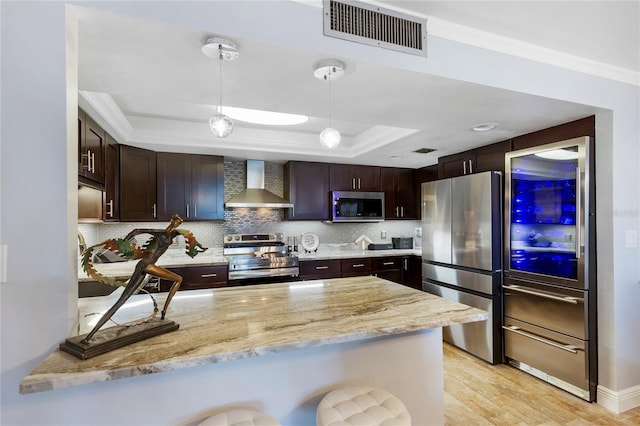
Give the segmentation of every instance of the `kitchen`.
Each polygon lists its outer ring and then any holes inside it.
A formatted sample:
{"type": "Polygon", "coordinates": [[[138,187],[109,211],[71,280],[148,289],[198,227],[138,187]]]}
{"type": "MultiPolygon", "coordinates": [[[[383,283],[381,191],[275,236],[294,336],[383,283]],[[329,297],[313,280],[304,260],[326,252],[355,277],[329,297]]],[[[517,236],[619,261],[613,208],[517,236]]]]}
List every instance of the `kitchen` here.
{"type": "MultiPolygon", "coordinates": [[[[628,221],[629,227],[634,228],[633,223],[634,219],[633,212],[635,207],[633,205],[633,197],[629,198],[628,196],[625,197],[626,201],[618,200],[616,197],[616,203],[621,202],[621,204],[610,204],[606,201],[610,198],[607,198],[607,191],[604,191],[605,194],[601,197],[599,193],[599,201],[603,201],[605,202],[604,206],[605,210],[607,205],[610,205],[610,212],[617,212],[619,213],[609,215],[609,220],[611,220],[611,231],[613,231],[615,226],[616,231],[612,234],[617,236],[615,242],[619,236],[618,227],[624,227],[628,221]],[[631,212],[628,214],[621,214],[624,212],[631,212]],[[631,203],[629,207],[629,203],[631,203]]],[[[29,278],[23,278],[28,280],[25,282],[32,282],[35,284],[24,287],[24,290],[19,291],[25,291],[29,288],[36,289],[32,286],[37,283],[40,294],[46,299],[54,305],[50,308],[46,307],[48,305],[43,303],[43,314],[51,313],[55,311],[59,311],[61,306],[67,306],[66,298],[66,294],[63,292],[51,290],[41,289],[41,287],[46,287],[45,283],[40,283],[39,280],[32,281],[29,278]]],[[[604,318],[611,318],[612,324],[613,327],[627,315],[633,315],[633,310],[627,311],[621,308],[625,305],[624,299],[625,299],[624,295],[626,291],[630,295],[634,294],[633,292],[635,287],[632,287],[631,284],[627,286],[621,284],[616,287],[615,300],[620,302],[616,302],[616,304],[620,309],[616,310],[617,314],[612,316],[608,316],[607,312],[611,312],[605,309],[604,314],[601,309],[599,314],[604,315],[604,318]],[[622,302],[622,307],[617,304],[622,302]],[[620,297],[622,299],[617,299],[620,297]]],[[[628,250],[623,247],[619,247],[616,242],[615,247],[616,257],[616,261],[612,262],[612,266],[610,271],[618,271],[616,279],[624,279],[622,278],[618,278],[619,275],[626,276],[630,275],[635,276],[632,272],[627,270],[628,266],[626,267],[622,265],[624,264],[630,265],[634,262],[626,263],[624,261],[624,259],[633,254],[633,250],[628,250]],[[620,253],[617,253],[619,249],[620,253]]],[[[65,260],[60,260],[60,255],[54,254],[47,252],[46,256],[43,252],[42,260],[42,264],[44,265],[52,271],[60,270],[61,265],[65,264],[65,260]]],[[[5,299],[5,297],[10,295],[14,287],[8,285],[3,287],[3,313],[10,313],[18,318],[22,317],[25,314],[21,314],[10,307],[7,307],[5,300],[13,300],[17,303],[20,298],[19,294],[24,294],[22,293],[16,294],[17,299],[5,299]]],[[[22,262],[14,263],[20,259],[20,258],[17,259],[12,255],[14,247],[22,247],[19,245],[17,246],[11,245],[11,252],[8,257],[9,265],[9,281],[15,281],[15,278],[12,278],[12,271],[15,267],[24,263],[25,268],[26,267],[29,257],[24,257],[22,262]]],[[[625,162],[632,161],[628,158],[629,156],[628,152],[635,152],[636,149],[631,142],[627,142],[629,150],[626,155],[614,150],[612,155],[616,162],[616,164],[620,163],[625,165],[625,162]]],[[[68,249],[71,253],[72,248],[75,250],[75,234],[76,225],[68,225],[68,249]]],[[[620,122],[616,120],[616,121],[611,123],[611,126],[616,129],[616,134],[620,135],[620,134],[624,135],[625,133],[629,131],[628,123],[624,125],[624,121],[620,122]]],[[[16,157],[12,157],[11,151],[9,151],[7,155],[6,151],[3,156],[3,170],[13,170],[9,162],[11,158],[15,158],[16,165],[22,164],[16,157]]],[[[21,225],[25,219],[20,218],[10,214],[10,211],[3,210],[3,219],[10,219],[14,225],[21,225]]],[[[617,357],[610,352],[605,350],[601,350],[601,356],[612,357],[612,359],[610,360],[605,359],[608,365],[616,366],[615,358],[617,357]]],[[[52,151],[51,155],[46,155],[48,160],[54,160],[58,162],[58,163],[63,162],[64,164],[64,160],[58,158],[60,154],[56,154],[52,151]]],[[[633,115],[626,116],[624,108],[616,105],[609,106],[615,111],[619,108],[623,110],[619,113],[622,114],[622,118],[627,117],[630,121],[633,115]]],[[[42,201],[46,201],[50,199],[53,194],[50,194],[45,191],[41,190],[35,194],[42,194],[42,201]]],[[[45,232],[45,236],[47,235],[53,231],[54,237],[52,241],[56,241],[61,235],[62,230],[58,231],[49,230],[45,232]],[[58,232],[57,239],[55,236],[58,232]]],[[[600,187],[602,184],[605,189],[607,186],[609,181],[606,176],[602,180],[598,175],[598,183],[600,187]]],[[[52,212],[51,219],[61,219],[60,223],[65,223],[69,219],[64,217],[59,217],[58,218],[59,214],[52,212]]],[[[60,329],[61,323],[66,321],[65,318],[60,318],[60,313],[56,314],[53,318],[57,318],[56,323],[59,325],[55,326],[60,329]]],[[[611,374],[616,377],[620,375],[624,376],[623,370],[619,371],[616,369],[610,370],[611,372],[606,372],[606,374],[611,374]]],[[[622,172],[613,168],[611,172],[606,172],[612,174],[613,178],[609,178],[614,180],[618,179],[618,174],[622,172]]],[[[51,341],[51,339],[44,339],[44,342],[40,343],[33,342],[32,344],[40,346],[45,342],[48,342],[47,346],[55,345],[55,342],[51,341]]],[[[597,125],[597,131],[604,131],[606,126],[601,122],[598,125],[599,116],[596,117],[597,125]]],[[[624,358],[626,356],[622,355],[627,349],[625,345],[621,347],[619,347],[617,353],[624,358]]],[[[633,385],[627,385],[621,384],[622,387],[616,387],[616,385],[610,385],[615,389],[620,389],[633,388],[633,385]]],[[[17,352],[18,357],[12,362],[23,362],[25,358],[31,358],[31,355],[26,357],[20,356],[17,352]]],[[[7,205],[7,201],[11,202],[14,198],[11,197],[3,199],[3,205],[7,205]]],[[[616,137],[615,144],[622,144],[626,143],[616,137]]],[[[10,230],[3,229],[4,235],[11,235],[10,230]]],[[[61,126],[50,123],[52,125],[49,129],[55,128],[59,128],[61,126]]],[[[40,239],[45,237],[44,236],[42,237],[36,237],[33,241],[37,242],[42,240],[40,239]]],[[[48,90],[44,90],[39,94],[42,96],[47,93],[49,93],[48,90]]],[[[23,226],[22,229],[26,229],[33,226],[31,222],[28,226],[23,226]]],[[[603,139],[600,134],[595,135],[599,141],[603,139]]],[[[37,273],[29,271],[25,276],[28,277],[32,274],[37,273]]],[[[613,347],[618,347],[620,343],[613,342],[613,347]]],[[[606,253],[609,250],[600,250],[606,252],[602,255],[606,258],[607,254],[606,253]]],[[[34,188],[31,184],[26,187],[31,190],[34,188]]],[[[4,327],[8,327],[9,326],[3,325],[3,336],[6,330],[4,327]]],[[[44,169],[46,172],[49,168],[49,166],[45,166],[44,169]]],[[[35,223],[40,223],[44,225],[46,222],[40,221],[35,223]]],[[[610,268],[598,268],[605,271],[610,268]]],[[[609,281],[600,279],[599,282],[603,282],[609,281]]],[[[612,194],[609,196],[613,197],[613,191],[608,191],[612,194]]],[[[29,219],[34,219],[32,215],[29,215],[29,219]]],[[[388,232],[393,232],[387,229],[388,235],[392,235],[388,232]]],[[[57,13],[59,14],[61,10],[56,9],[57,13]]],[[[605,143],[602,149],[606,149],[606,144],[605,143]]],[[[9,361],[11,361],[14,357],[10,356],[9,361]]],[[[60,186],[66,188],[66,185],[62,184],[60,186]]],[[[624,177],[620,177],[621,180],[626,180],[624,177]]],[[[630,156],[633,160],[635,154],[630,156]]],[[[63,276],[67,275],[67,273],[60,274],[63,276]]],[[[627,300],[633,299],[632,297],[628,297],[627,300]]],[[[594,104],[600,104],[594,100],[594,104]]],[[[8,324],[6,321],[3,321],[3,324],[8,324]]],[[[11,239],[10,241],[19,241],[17,240],[11,239]]],[[[128,8],[124,5],[122,5],[123,8],[128,8]]],[[[495,83],[500,87],[500,83],[495,83]]],[[[605,135],[603,140],[607,140],[605,135]]],[[[600,239],[598,243],[603,243],[600,239]]],[[[58,332],[54,334],[60,335],[60,333],[58,332]]],[[[48,227],[43,226],[44,230],[48,227]]],[[[15,402],[19,399],[14,398],[15,402]]],[[[19,405],[23,403],[16,402],[19,405]]],[[[29,335],[33,334],[29,331],[29,335]]],[[[41,351],[35,353],[43,353],[41,351]]],[[[611,252],[614,252],[613,247],[611,252]]],[[[634,376],[630,375],[631,379],[634,376]]],[[[483,62],[480,60],[479,64],[483,62]]],[[[548,94],[552,96],[551,92],[548,94]]],[[[57,179],[59,183],[60,178],[57,179]]],[[[2,357],[6,360],[8,358],[2,357]]],[[[622,378],[623,381],[620,383],[625,383],[622,378]]],[[[44,161],[42,160],[35,160],[38,161],[44,161]]],[[[70,312],[71,316],[74,315],[70,312]]],[[[62,25],[59,22],[58,25],[62,25]]],[[[609,156],[604,158],[610,158],[609,156]]],[[[70,166],[69,169],[73,169],[70,166]]],[[[16,198],[17,201],[20,198],[16,198]]],[[[606,271],[601,273],[607,273],[606,271]]],[[[55,275],[59,275],[56,272],[55,275]]],[[[69,280],[73,282],[73,279],[69,280]]],[[[605,301],[604,301],[606,306],[606,299],[605,301]]],[[[36,332],[37,335],[40,332],[36,332]]],[[[629,340],[633,342],[633,339],[629,340]]],[[[5,408],[4,404],[2,408],[5,408]]],[[[29,134],[27,132],[27,137],[29,134]]],[[[635,220],[637,223],[637,218],[635,220]]],[[[36,255],[38,252],[36,250],[36,255]]],[[[72,272],[67,272],[70,274],[72,272]]],[[[29,368],[24,368],[27,370],[29,368]]],[[[619,96],[623,96],[622,94],[619,96]]],[[[606,113],[604,116],[606,117],[606,113]]],[[[47,132],[45,129],[45,133],[47,132]]],[[[43,152],[47,152],[46,150],[43,152]]],[[[52,180],[56,181],[56,179],[52,180]]],[[[624,246],[624,242],[622,245],[624,246]]],[[[71,307],[70,311],[72,311],[71,307]]],[[[62,328],[64,329],[64,325],[62,328]]]]}

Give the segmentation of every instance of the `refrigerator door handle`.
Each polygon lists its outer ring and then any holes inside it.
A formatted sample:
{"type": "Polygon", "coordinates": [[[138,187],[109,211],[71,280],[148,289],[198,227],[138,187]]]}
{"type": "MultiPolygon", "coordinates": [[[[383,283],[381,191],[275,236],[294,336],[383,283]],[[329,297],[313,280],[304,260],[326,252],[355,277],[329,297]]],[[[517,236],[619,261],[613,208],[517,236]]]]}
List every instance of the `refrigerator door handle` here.
{"type": "Polygon", "coordinates": [[[568,296],[556,296],[552,294],[543,293],[528,289],[515,285],[503,285],[504,289],[527,294],[539,297],[550,299],[561,302],[573,304],[577,304],[580,302],[584,303],[584,299],[568,296]]]}
{"type": "Polygon", "coordinates": [[[576,248],[576,252],[575,256],[578,260],[581,256],[581,246],[582,242],[581,233],[581,211],[582,213],[581,204],[581,171],[579,165],[576,169],[576,233],[575,242],[576,248]]]}
{"type": "Polygon", "coordinates": [[[522,331],[519,327],[510,325],[508,326],[504,325],[503,328],[504,330],[512,332],[537,341],[551,346],[560,349],[576,354],[578,353],[578,348],[572,345],[566,345],[560,344],[551,340],[547,339],[522,331]]]}

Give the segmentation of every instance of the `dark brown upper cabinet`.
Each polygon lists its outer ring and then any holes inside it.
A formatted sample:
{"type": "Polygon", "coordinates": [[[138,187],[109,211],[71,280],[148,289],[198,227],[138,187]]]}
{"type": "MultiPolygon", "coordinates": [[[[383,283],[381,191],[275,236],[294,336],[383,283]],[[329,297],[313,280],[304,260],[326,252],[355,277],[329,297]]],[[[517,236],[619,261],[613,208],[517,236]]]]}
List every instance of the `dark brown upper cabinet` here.
{"type": "Polygon", "coordinates": [[[162,220],[170,220],[174,214],[179,214],[185,221],[204,220],[224,220],[223,193],[224,165],[223,158],[219,156],[198,155],[158,152],[157,157],[157,219],[162,220]]]}
{"type": "Polygon", "coordinates": [[[284,167],[284,195],[287,200],[294,204],[293,208],[285,210],[285,218],[289,220],[329,220],[329,164],[325,163],[292,161],[288,161],[284,167]]]}
{"type": "Polygon", "coordinates": [[[380,176],[380,167],[344,164],[329,164],[329,171],[330,175],[329,182],[331,191],[368,191],[370,192],[381,191],[380,176]]]}
{"type": "Polygon", "coordinates": [[[119,146],[116,140],[106,133],[105,162],[105,179],[104,204],[103,221],[117,221],[120,219],[119,200],[119,146]]]}
{"type": "Polygon", "coordinates": [[[155,221],[157,215],[156,192],[156,152],[144,149],[124,145],[120,145],[120,215],[120,221],[155,221]]]}
{"type": "Polygon", "coordinates": [[[504,172],[504,154],[512,150],[512,140],[509,140],[489,145],[479,148],[451,155],[440,157],[438,161],[438,178],[441,179],[494,170],[504,172]]]}
{"type": "Polygon", "coordinates": [[[381,181],[381,187],[385,194],[385,219],[416,219],[419,217],[417,207],[417,203],[416,199],[420,199],[420,193],[416,192],[415,179],[415,173],[413,169],[381,167],[380,171],[381,181]]]}
{"type": "Polygon", "coordinates": [[[87,114],[78,107],[78,174],[80,182],[101,187],[105,181],[105,150],[106,142],[105,131],[87,114]]]}

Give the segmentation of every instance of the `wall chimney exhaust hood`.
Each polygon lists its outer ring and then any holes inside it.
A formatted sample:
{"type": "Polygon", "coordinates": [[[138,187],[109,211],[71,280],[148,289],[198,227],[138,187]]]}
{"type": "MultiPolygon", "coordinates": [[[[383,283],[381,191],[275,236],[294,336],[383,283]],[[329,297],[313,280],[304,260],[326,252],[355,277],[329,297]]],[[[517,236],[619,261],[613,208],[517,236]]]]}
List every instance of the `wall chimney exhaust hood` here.
{"type": "Polygon", "coordinates": [[[246,165],[247,188],[235,196],[225,203],[225,207],[230,208],[293,208],[293,204],[287,200],[280,197],[275,194],[264,189],[264,161],[258,160],[247,160],[246,165]]]}

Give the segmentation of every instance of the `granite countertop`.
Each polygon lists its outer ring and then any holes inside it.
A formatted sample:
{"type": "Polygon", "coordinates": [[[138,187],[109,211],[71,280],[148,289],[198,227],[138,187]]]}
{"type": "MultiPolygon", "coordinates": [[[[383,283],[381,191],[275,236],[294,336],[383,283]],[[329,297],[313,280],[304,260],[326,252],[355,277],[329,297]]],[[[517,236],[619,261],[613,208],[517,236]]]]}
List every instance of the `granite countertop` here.
{"type": "MultiPolygon", "coordinates": [[[[171,302],[167,318],[181,325],[177,331],[164,334],[82,361],[60,350],[54,351],[20,383],[20,392],[26,394],[173,370],[207,364],[224,362],[269,354],[404,333],[487,319],[487,312],[374,277],[359,277],[190,291],[177,294],[171,302]]],[[[120,323],[137,320],[148,316],[153,309],[148,295],[135,295],[115,314],[114,319],[120,323]]],[[[84,300],[81,305],[79,335],[92,328],[87,322],[97,316],[84,316],[89,313],[103,312],[111,306],[120,293],[120,289],[111,295],[84,300]]],[[[159,295],[156,299],[162,305],[165,296],[159,295]]]]}
{"type": "Polygon", "coordinates": [[[376,250],[360,249],[356,243],[344,243],[342,244],[321,244],[316,252],[310,253],[300,252],[298,255],[300,261],[311,260],[321,260],[366,257],[376,257],[399,256],[414,255],[421,256],[421,249],[400,249],[376,250]]]}
{"type": "MultiPolygon", "coordinates": [[[[392,256],[421,255],[421,249],[362,250],[354,243],[345,243],[343,244],[321,244],[317,252],[311,253],[301,252],[297,254],[299,261],[355,258],[362,257],[383,257],[392,256]]],[[[210,248],[206,251],[192,258],[187,255],[184,248],[175,248],[171,247],[158,261],[156,265],[164,267],[203,266],[225,265],[229,263],[222,253],[222,248],[210,248]]],[[[127,280],[133,272],[137,261],[126,261],[128,262],[104,263],[97,263],[93,266],[103,275],[127,280]]],[[[84,282],[96,281],[84,272],[79,261],[78,270],[78,282],[84,282]]]]}
{"type": "MultiPolygon", "coordinates": [[[[160,258],[156,264],[163,267],[203,266],[225,265],[228,263],[226,259],[222,254],[222,249],[209,249],[193,258],[189,257],[185,252],[184,246],[181,248],[171,248],[160,258]]],[[[106,276],[127,279],[131,276],[137,263],[137,261],[130,261],[111,263],[95,263],[94,266],[99,272],[106,276]]],[[[79,259],[78,266],[78,281],[81,282],[96,281],[87,275],[82,268],[79,259]]]]}

